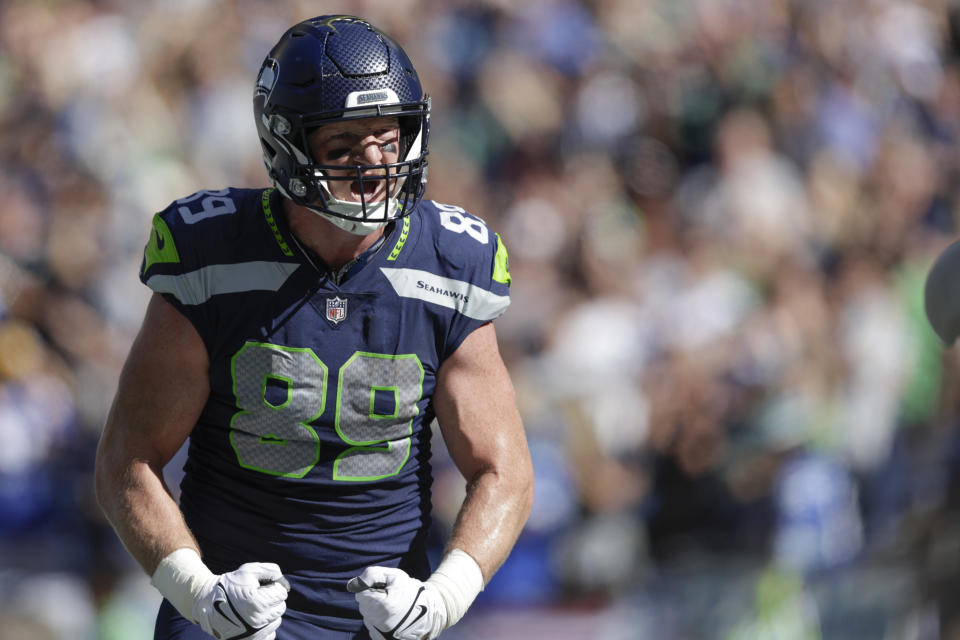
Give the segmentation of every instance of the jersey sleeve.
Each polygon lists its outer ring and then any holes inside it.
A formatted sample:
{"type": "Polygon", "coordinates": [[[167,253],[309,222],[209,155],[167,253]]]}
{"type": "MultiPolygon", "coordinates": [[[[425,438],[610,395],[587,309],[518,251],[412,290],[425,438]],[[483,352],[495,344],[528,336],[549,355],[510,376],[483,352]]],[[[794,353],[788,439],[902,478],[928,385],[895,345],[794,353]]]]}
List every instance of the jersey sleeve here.
{"type": "Polygon", "coordinates": [[[458,312],[453,316],[445,342],[442,358],[451,355],[473,330],[501,316],[509,308],[511,280],[507,248],[501,236],[488,227],[481,219],[453,206],[438,204],[441,227],[438,235],[440,248],[448,267],[452,269],[454,282],[466,283],[458,312]]]}
{"type": "Polygon", "coordinates": [[[480,219],[457,206],[441,204],[434,201],[421,201],[415,216],[416,222],[411,231],[412,249],[403,249],[409,224],[405,223],[399,241],[387,261],[394,266],[380,268],[398,297],[421,301],[429,316],[422,328],[429,326],[441,361],[452,354],[473,330],[500,317],[510,305],[510,278],[507,250],[503,240],[480,219]]]}
{"type": "Polygon", "coordinates": [[[190,216],[189,204],[198,194],[174,202],[153,216],[149,237],[145,246],[139,276],[142,282],[156,293],[160,294],[193,324],[205,341],[210,334],[210,320],[207,316],[208,310],[203,303],[210,297],[210,270],[203,260],[204,253],[200,248],[202,240],[190,216]],[[180,209],[186,209],[186,217],[180,209]]]}

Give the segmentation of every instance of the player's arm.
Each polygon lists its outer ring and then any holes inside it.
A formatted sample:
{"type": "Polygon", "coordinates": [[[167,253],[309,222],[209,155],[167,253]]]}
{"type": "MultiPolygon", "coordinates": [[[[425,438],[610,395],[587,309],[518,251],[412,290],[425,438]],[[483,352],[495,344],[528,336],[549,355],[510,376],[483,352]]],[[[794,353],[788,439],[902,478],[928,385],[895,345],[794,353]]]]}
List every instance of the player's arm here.
{"type": "Polygon", "coordinates": [[[154,294],[121,374],[118,389],[98,447],[95,471],[95,485],[98,502],[126,548],[150,576],[161,593],[187,618],[226,639],[246,632],[248,637],[265,640],[272,637],[285,607],[286,590],[279,581],[283,579],[277,566],[253,563],[223,576],[214,575],[201,561],[198,547],[164,481],[162,469],[187,438],[201,412],[209,394],[207,349],[192,323],[161,296],[154,294]],[[219,583],[226,598],[240,611],[240,620],[219,620],[213,606],[219,583]],[[261,630],[252,636],[244,623],[261,630]],[[261,579],[271,583],[268,589],[260,588],[261,579]]]}
{"type": "Polygon", "coordinates": [[[467,492],[446,550],[460,549],[470,555],[481,568],[485,584],[508,556],[530,512],[533,496],[533,468],[510,377],[500,355],[493,323],[488,323],[473,331],[450,358],[440,368],[434,403],[441,431],[452,459],[467,481],[467,492]]]}
{"type": "Polygon", "coordinates": [[[134,342],[120,377],[119,385],[97,451],[95,478],[97,497],[101,507],[127,549],[148,574],[152,575],[163,558],[179,548],[199,549],[163,479],[162,470],[186,439],[200,414],[209,393],[207,350],[195,329],[185,317],[159,295],[153,294],[141,328],[134,342]]]}
{"type": "Polygon", "coordinates": [[[489,323],[474,330],[440,368],[433,401],[441,430],[453,461],[467,481],[467,493],[440,565],[424,584],[398,569],[370,567],[347,587],[357,592],[357,599],[366,624],[374,639],[431,639],[458,621],[510,552],[530,512],[533,496],[533,469],[510,378],[499,352],[494,326],[489,323]]]}

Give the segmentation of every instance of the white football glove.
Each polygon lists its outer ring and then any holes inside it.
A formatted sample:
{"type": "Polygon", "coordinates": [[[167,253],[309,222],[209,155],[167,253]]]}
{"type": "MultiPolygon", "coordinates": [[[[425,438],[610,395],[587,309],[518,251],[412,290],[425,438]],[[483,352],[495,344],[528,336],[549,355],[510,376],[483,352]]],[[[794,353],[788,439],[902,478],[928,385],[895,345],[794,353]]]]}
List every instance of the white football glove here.
{"type": "Polygon", "coordinates": [[[365,625],[374,640],[434,640],[446,626],[446,608],[436,586],[411,577],[401,569],[375,566],[366,568],[359,577],[351,579],[347,586],[348,590],[354,593],[365,625]]]}
{"type": "Polygon", "coordinates": [[[480,567],[470,555],[459,549],[454,549],[445,555],[440,565],[426,582],[410,577],[403,570],[376,566],[367,568],[357,577],[348,581],[347,590],[355,594],[364,623],[374,640],[433,640],[445,629],[457,623],[484,586],[484,579],[480,567]]]}
{"type": "Polygon", "coordinates": [[[286,609],[286,602],[289,586],[276,563],[245,563],[236,570],[218,576],[194,603],[192,619],[206,632],[219,640],[227,640],[240,637],[252,640],[274,640],[282,616],[286,609]]]}
{"type": "Polygon", "coordinates": [[[277,565],[272,563],[245,563],[234,571],[218,575],[212,573],[193,549],[183,548],[172,553],[162,561],[152,576],[152,582],[185,618],[199,625],[207,633],[220,640],[239,638],[254,640],[274,640],[285,610],[289,584],[277,565]]]}

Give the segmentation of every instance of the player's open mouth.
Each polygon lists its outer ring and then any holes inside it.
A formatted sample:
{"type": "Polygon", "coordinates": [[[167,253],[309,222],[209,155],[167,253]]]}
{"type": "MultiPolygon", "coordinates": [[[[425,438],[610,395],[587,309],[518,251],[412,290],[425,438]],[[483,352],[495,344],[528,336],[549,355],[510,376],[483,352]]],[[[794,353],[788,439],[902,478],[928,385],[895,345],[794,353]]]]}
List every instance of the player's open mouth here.
{"type": "Polygon", "coordinates": [[[351,181],[350,188],[351,194],[356,201],[361,201],[361,198],[368,202],[377,200],[383,190],[383,180],[366,179],[362,181],[358,180],[351,181]]]}

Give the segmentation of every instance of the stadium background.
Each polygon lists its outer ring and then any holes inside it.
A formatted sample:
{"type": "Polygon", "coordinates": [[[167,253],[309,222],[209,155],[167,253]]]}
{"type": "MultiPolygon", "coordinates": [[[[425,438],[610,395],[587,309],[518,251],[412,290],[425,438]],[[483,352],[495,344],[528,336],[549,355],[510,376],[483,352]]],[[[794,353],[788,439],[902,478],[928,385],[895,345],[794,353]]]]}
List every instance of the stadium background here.
{"type": "MultiPolygon", "coordinates": [[[[289,24],[321,12],[364,14],[404,44],[433,97],[429,198],[464,205],[502,234],[510,247],[514,304],[497,326],[528,431],[537,472],[535,509],[515,552],[463,622],[443,637],[521,639],[960,638],[960,399],[956,352],[944,351],[922,318],[922,282],[931,261],[957,234],[960,143],[960,16],[953,0],[534,0],[343,2],[5,0],[0,12],[0,639],[128,639],[149,637],[157,596],[116,540],[94,503],[91,487],[93,453],[119,371],[149,295],[136,276],[152,213],[195,189],[266,185],[249,104],[253,79],[264,54],[289,24]]],[[[435,499],[439,542],[460,496],[455,472],[440,462],[435,499]]],[[[167,468],[176,483],[179,460],[167,468]]]]}

